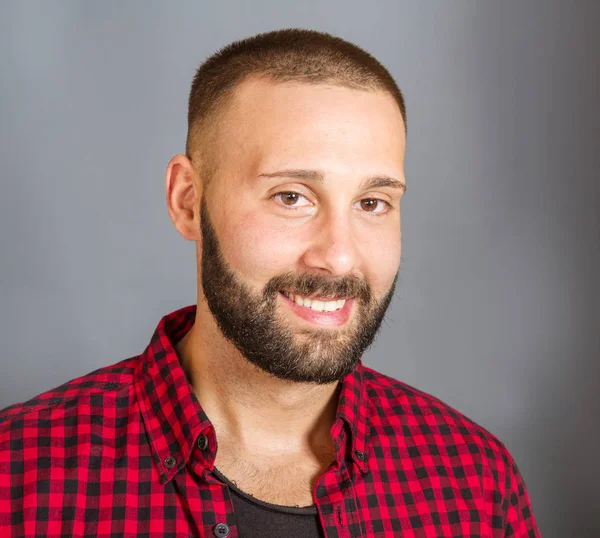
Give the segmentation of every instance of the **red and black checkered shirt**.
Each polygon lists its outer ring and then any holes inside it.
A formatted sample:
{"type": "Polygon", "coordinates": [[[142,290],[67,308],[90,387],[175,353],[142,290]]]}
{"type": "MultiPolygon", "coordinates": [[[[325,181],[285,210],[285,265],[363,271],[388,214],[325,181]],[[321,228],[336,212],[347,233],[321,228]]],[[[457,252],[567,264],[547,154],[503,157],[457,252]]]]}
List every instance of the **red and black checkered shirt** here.
{"type": "MultiPolygon", "coordinates": [[[[196,308],[194,304],[163,317],[144,353],[80,377],[30,400],[0,411],[0,536],[55,537],[93,536],[120,537],[239,536],[229,487],[212,475],[217,446],[214,428],[196,398],[180,364],[174,346],[194,324],[196,308]]],[[[509,451],[496,437],[436,398],[360,365],[342,381],[336,419],[331,431],[337,451],[336,461],[322,474],[314,490],[314,498],[325,537],[539,537],[525,484],[509,451]]]]}

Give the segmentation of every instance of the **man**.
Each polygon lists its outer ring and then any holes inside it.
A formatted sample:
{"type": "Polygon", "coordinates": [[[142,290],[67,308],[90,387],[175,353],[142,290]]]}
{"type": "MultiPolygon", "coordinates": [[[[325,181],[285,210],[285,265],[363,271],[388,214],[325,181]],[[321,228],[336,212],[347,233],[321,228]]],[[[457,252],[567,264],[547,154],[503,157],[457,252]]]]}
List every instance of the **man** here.
{"type": "Polygon", "coordinates": [[[508,450],[496,437],[438,399],[365,367],[360,358],[374,339],[393,296],[401,257],[400,201],[406,189],[404,173],[406,114],[403,96],[387,70],[362,49],[330,35],[304,30],[285,30],[259,35],[230,45],[207,60],[198,70],[190,93],[186,155],[173,156],[166,171],[166,198],[170,217],[181,236],[196,243],[199,284],[196,304],[164,316],[144,353],[99,370],[2,412],[0,420],[0,527],[2,536],[53,536],[380,537],[539,537],[524,481],[508,450]]]}

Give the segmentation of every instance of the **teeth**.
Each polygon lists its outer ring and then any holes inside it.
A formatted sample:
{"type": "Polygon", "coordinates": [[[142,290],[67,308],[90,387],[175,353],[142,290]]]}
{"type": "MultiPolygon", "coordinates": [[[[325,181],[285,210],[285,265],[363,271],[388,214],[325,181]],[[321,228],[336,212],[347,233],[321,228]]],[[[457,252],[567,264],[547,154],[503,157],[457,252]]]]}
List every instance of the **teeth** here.
{"type": "Polygon", "coordinates": [[[311,310],[312,309],[321,312],[324,310],[324,302],[318,300],[313,300],[311,305],[310,303],[311,310]]]}
{"type": "Polygon", "coordinates": [[[300,306],[307,307],[319,312],[332,312],[341,309],[344,305],[346,301],[345,299],[341,299],[333,301],[329,301],[313,300],[296,295],[286,291],[283,291],[284,295],[300,306]]]}

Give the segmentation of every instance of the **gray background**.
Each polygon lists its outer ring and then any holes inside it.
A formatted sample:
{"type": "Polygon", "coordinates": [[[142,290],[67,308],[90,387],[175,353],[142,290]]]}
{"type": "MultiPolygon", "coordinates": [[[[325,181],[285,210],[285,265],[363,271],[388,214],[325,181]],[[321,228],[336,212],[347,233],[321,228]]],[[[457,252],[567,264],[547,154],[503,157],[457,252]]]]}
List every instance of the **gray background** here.
{"type": "Polygon", "coordinates": [[[345,2],[301,2],[4,2],[0,4],[0,337],[2,341],[0,407],[19,401],[91,370],[142,352],[161,316],[196,300],[194,245],[181,239],[169,220],[164,197],[164,170],[171,155],[184,151],[187,91],[196,66],[208,55],[230,41],[265,30],[294,26],[330,31],[367,48],[389,67],[405,93],[408,107],[407,194],[402,203],[403,257],[398,291],[379,339],[366,357],[367,364],[445,400],[501,438],[513,453],[525,478],[544,537],[600,537],[598,452],[599,327],[600,195],[598,165],[592,154],[599,142],[598,3],[538,1],[345,2]]]}

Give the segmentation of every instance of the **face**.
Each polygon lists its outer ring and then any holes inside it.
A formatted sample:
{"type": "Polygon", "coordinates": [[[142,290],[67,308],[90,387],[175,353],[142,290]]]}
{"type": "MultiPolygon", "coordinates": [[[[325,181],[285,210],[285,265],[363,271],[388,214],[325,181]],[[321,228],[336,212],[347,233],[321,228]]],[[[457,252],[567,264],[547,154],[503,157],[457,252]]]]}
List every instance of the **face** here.
{"type": "Polygon", "coordinates": [[[340,380],[354,368],[375,337],[394,294],[401,253],[400,202],[403,191],[404,127],[397,105],[389,94],[328,87],[251,81],[242,84],[220,122],[217,135],[218,162],[208,190],[201,196],[200,215],[202,237],[201,272],[202,290],[208,306],[221,331],[253,365],[283,380],[324,384],[340,380]]]}

